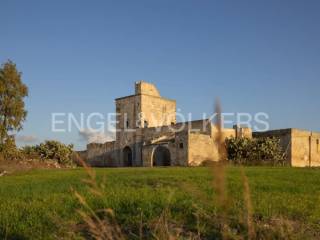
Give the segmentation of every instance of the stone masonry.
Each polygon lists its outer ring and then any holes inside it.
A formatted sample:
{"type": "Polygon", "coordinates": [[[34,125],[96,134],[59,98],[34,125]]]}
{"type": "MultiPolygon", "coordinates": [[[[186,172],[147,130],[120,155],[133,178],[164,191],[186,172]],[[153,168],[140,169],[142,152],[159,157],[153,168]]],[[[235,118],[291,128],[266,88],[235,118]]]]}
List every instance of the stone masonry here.
{"type": "MultiPolygon", "coordinates": [[[[176,101],[162,97],[157,89],[153,84],[142,81],[135,83],[135,94],[128,96],[115,99],[117,117],[116,122],[116,137],[115,141],[103,143],[91,143],[87,145],[87,150],[81,152],[81,156],[86,159],[87,163],[92,166],[101,167],[118,167],[141,166],[147,167],[156,166],[196,166],[200,165],[206,161],[218,161],[217,148],[215,144],[215,136],[217,132],[214,125],[208,120],[202,120],[180,123],[176,123],[176,101]]],[[[320,149],[319,145],[320,133],[311,132],[294,129],[287,129],[256,133],[252,133],[251,129],[234,127],[233,129],[223,129],[223,137],[252,137],[274,136],[279,137],[283,148],[286,152],[288,162],[293,166],[320,166],[320,149]]]]}
{"type": "Polygon", "coordinates": [[[284,150],[286,155],[288,164],[292,166],[301,167],[320,167],[320,144],[319,146],[320,138],[320,133],[309,131],[297,129],[290,128],[286,129],[275,130],[263,132],[257,132],[253,133],[253,137],[278,137],[283,150],[284,150]]]}

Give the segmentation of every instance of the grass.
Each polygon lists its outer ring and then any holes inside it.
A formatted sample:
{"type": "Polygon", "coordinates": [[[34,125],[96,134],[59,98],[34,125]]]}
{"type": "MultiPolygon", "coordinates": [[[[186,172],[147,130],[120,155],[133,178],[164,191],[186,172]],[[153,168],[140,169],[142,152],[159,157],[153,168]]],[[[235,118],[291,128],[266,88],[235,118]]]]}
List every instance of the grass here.
{"type": "MultiPolygon", "coordinates": [[[[83,169],[61,170],[36,170],[0,178],[0,239],[44,239],[71,238],[72,233],[81,231],[82,219],[77,210],[83,208],[74,194],[74,190],[86,198],[89,205],[95,210],[108,208],[113,209],[116,219],[125,235],[131,239],[139,239],[142,231],[145,239],[152,238],[152,229],[156,228],[158,222],[165,209],[169,227],[175,230],[207,239],[211,239],[218,236],[213,230],[215,224],[211,222],[210,216],[215,216],[219,210],[214,203],[215,195],[212,186],[212,173],[206,168],[124,168],[122,169],[96,169],[98,183],[104,182],[103,197],[99,199],[95,198],[83,181],[86,177],[86,173],[83,169]]],[[[291,228],[297,238],[319,238],[320,228],[320,170],[316,169],[259,167],[245,167],[244,171],[250,188],[251,208],[254,222],[258,225],[278,225],[286,220],[286,228],[291,228]]],[[[240,167],[227,167],[226,174],[228,216],[232,219],[235,215],[241,220],[237,222],[245,222],[245,210],[243,187],[243,175],[240,167]]],[[[243,225],[233,226],[237,231],[241,231],[243,225]]]]}

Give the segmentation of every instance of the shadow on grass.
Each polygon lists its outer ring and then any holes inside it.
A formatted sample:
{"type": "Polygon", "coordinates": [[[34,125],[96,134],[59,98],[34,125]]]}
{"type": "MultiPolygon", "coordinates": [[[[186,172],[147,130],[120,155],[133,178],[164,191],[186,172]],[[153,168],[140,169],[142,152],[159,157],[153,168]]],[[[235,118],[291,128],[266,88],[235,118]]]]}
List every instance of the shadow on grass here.
{"type": "Polygon", "coordinates": [[[5,229],[2,227],[0,227],[0,239],[9,240],[27,240],[28,238],[20,234],[14,233],[7,233],[6,229],[5,229]]]}

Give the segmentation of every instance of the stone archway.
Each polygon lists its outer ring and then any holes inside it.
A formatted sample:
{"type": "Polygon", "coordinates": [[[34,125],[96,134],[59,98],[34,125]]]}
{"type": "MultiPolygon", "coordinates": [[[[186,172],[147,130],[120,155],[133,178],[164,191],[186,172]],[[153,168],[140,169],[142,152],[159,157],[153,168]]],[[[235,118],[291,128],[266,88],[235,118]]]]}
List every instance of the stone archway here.
{"type": "Polygon", "coordinates": [[[159,146],[154,150],[152,159],[153,165],[154,166],[170,166],[171,164],[171,157],[170,152],[168,148],[164,146],[159,146]]]}
{"type": "Polygon", "coordinates": [[[132,151],[130,147],[126,146],[123,150],[123,166],[127,167],[131,167],[133,164],[133,156],[132,151]]]}

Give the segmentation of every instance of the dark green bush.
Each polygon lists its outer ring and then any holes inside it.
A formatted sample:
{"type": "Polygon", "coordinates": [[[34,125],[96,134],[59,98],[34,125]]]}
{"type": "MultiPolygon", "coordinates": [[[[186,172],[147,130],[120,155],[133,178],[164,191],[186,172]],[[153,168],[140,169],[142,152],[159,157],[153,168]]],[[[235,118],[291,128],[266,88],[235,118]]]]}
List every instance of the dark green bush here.
{"type": "Polygon", "coordinates": [[[272,138],[266,137],[268,138],[255,138],[251,139],[247,138],[230,138],[226,139],[226,145],[228,157],[228,160],[232,162],[237,164],[254,165],[285,165],[285,155],[280,145],[280,140],[276,138],[272,138]]]}

